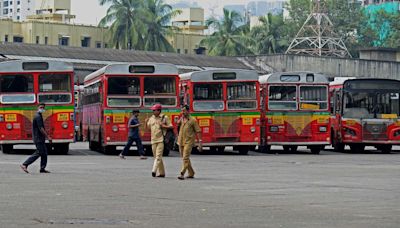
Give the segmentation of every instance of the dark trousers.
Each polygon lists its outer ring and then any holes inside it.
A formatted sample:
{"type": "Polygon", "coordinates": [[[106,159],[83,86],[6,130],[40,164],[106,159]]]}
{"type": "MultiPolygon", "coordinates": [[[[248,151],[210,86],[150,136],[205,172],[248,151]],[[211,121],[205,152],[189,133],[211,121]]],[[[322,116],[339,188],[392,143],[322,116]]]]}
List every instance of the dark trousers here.
{"type": "Polygon", "coordinates": [[[40,156],[41,158],[41,160],[40,169],[43,170],[46,168],[47,162],[47,157],[48,153],[47,152],[47,148],[45,144],[45,142],[35,142],[35,145],[37,149],[23,164],[23,165],[27,167],[37,160],[40,156]]]}
{"type": "Polygon", "coordinates": [[[128,152],[133,143],[134,142],[135,142],[138,149],[139,155],[143,156],[145,155],[141,139],[139,138],[128,137],[128,141],[126,145],[121,154],[125,156],[128,152]]]}

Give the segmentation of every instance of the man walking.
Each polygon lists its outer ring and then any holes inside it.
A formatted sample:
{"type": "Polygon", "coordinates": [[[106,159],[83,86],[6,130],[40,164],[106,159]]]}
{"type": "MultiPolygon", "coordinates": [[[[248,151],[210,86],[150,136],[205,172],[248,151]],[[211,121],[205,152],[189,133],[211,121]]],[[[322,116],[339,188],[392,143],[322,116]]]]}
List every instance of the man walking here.
{"type": "Polygon", "coordinates": [[[47,164],[47,149],[45,144],[45,140],[47,137],[49,141],[51,144],[52,139],[46,132],[44,127],[44,123],[42,115],[45,111],[45,105],[46,104],[42,103],[38,105],[38,110],[33,120],[32,128],[33,134],[33,141],[37,149],[22,165],[20,165],[21,168],[24,172],[29,173],[28,170],[28,166],[32,164],[34,162],[41,156],[40,173],[50,173],[49,171],[45,169],[47,164]]]}
{"type": "Polygon", "coordinates": [[[150,128],[151,134],[151,142],[153,155],[155,159],[152,170],[152,176],[156,178],[157,170],[159,174],[157,177],[165,177],[165,170],[162,158],[164,149],[164,137],[167,129],[172,129],[173,127],[168,117],[164,115],[161,115],[162,106],[160,104],[156,104],[150,109],[153,111],[153,115],[145,121],[145,125],[146,129],[150,128]]]}
{"type": "Polygon", "coordinates": [[[183,180],[185,179],[184,175],[188,170],[188,176],[185,178],[194,178],[195,173],[191,164],[190,157],[191,152],[193,147],[195,143],[195,138],[197,138],[199,146],[199,150],[202,151],[201,129],[198,124],[195,118],[191,117],[189,113],[189,106],[186,105],[181,108],[182,116],[178,123],[180,127],[178,139],[179,151],[183,161],[180,176],[178,176],[178,179],[183,180]]]}
{"type": "Polygon", "coordinates": [[[145,156],[141,138],[140,139],[139,130],[139,126],[141,126],[141,123],[140,123],[138,118],[139,114],[139,110],[132,110],[132,115],[128,122],[128,132],[129,130],[128,136],[128,140],[126,145],[122,152],[121,152],[119,156],[121,159],[125,159],[125,157],[133,143],[134,142],[135,142],[140,156],[140,159],[147,159],[145,156]]]}

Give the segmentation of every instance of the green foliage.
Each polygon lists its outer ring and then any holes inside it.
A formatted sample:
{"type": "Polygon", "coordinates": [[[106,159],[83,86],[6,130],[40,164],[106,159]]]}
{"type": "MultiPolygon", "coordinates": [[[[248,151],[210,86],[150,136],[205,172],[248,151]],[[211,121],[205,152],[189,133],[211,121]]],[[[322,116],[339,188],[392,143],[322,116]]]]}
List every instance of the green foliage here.
{"type": "Polygon", "coordinates": [[[172,27],[168,25],[172,17],[180,13],[181,11],[173,10],[171,6],[164,3],[163,0],[99,0],[100,5],[110,4],[105,17],[100,22],[99,26],[110,26],[110,45],[116,48],[154,51],[173,52],[174,50],[170,43],[167,41],[166,36],[172,34],[172,27]]]}

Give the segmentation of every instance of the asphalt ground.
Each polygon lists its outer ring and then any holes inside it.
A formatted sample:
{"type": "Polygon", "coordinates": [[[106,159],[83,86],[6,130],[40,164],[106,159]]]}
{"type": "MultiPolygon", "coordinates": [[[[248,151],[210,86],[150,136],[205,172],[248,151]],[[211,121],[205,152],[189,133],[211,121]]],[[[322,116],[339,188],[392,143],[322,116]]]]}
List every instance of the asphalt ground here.
{"type": "Polygon", "coordinates": [[[319,227],[400,227],[400,147],[395,147],[392,154],[382,154],[369,147],[365,153],[354,153],[348,150],[344,153],[336,153],[329,149],[322,151],[320,155],[311,155],[306,148],[301,148],[295,153],[282,153],[281,147],[273,147],[273,153],[265,154],[250,151],[249,155],[239,155],[228,148],[226,152],[217,154],[206,153],[192,155],[192,161],[196,174],[195,179],[177,180],[181,162],[179,155],[176,151],[164,158],[167,178],[151,178],[152,158],[140,161],[137,156],[130,156],[125,160],[91,151],[86,143],[78,143],[71,146],[70,155],[49,155],[48,169],[53,173],[47,174],[39,174],[39,160],[30,167],[31,174],[24,174],[19,166],[33,150],[28,146],[18,146],[15,154],[0,154],[0,228],[27,227],[319,227]]]}

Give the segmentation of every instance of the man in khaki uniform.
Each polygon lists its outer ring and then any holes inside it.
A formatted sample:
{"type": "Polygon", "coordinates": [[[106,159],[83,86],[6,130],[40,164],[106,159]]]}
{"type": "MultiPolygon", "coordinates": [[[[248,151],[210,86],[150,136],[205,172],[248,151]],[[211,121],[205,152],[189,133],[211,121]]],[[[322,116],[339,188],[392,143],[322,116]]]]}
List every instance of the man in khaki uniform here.
{"type": "Polygon", "coordinates": [[[201,130],[195,118],[189,115],[189,106],[185,105],[181,110],[182,112],[182,116],[178,123],[180,126],[178,141],[179,149],[183,162],[180,174],[177,179],[184,180],[185,178],[184,176],[187,169],[188,170],[188,174],[187,178],[194,178],[195,173],[191,164],[190,157],[191,152],[193,147],[195,143],[195,138],[197,137],[199,145],[200,152],[202,149],[201,130]]]}
{"type": "Polygon", "coordinates": [[[156,178],[157,170],[159,174],[157,177],[165,177],[165,170],[162,158],[164,149],[164,137],[167,129],[172,129],[173,127],[168,117],[164,115],[161,115],[162,106],[160,104],[156,104],[150,109],[153,111],[153,115],[145,120],[145,127],[151,129],[151,141],[153,156],[155,158],[152,170],[152,176],[156,178]]]}

